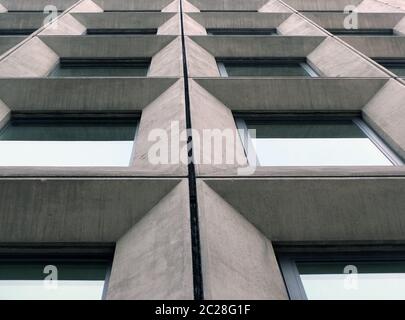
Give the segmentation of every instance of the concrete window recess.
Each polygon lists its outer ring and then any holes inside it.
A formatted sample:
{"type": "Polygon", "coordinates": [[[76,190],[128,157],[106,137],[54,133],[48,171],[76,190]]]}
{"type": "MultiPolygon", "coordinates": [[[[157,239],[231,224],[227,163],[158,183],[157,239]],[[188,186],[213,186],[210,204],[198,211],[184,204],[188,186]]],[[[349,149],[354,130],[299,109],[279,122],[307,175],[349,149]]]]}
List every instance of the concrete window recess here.
{"type": "Polygon", "coordinates": [[[16,118],[11,119],[7,125],[0,132],[0,151],[2,155],[0,162],[0,166],[119,166],[129,166],[131,158],[137,125],[137,118],[133,119],[124,118],[120,119],[75,118],[77,119],[52,117],[44,118],[16,118]]]}
{"type": "Polygon", "coordinates": [[[393,73],[397,75],[402,78],[405,77],[405,60],[397,59],[375,59],[377,62],[386,68],[393,73]]]}
{"type": "Polygon", "coordinates": [[[116,76],[125,77],[146,77],[150,66],[151,59],[122,59],[114,58],[110,59],[106,58],[100,59],[78,59],[70,58],[68,59],[60,59],[59,63],[49,75],[49,77],[118,77],[116,76]]]}
{"type": "Polygon", "coordinates": [[[280,77],[278,76],[287,77],[317,77],[316,72],[306,63],[306,59],[235,59],[217,58],[218,67],[222,77],[280,77]]]}
{"type": "Polygon", "coordinates": [[[269,29],[261,28],[237,28],[233,29],[225,28],[209,28],[207,29],[206,30],[208,35],[242,35],[246,36],[265,35],[277,35],[277,29],[275,28],[267,28],[269,29]]]}
{"type": "Polygon", "coordinates": [[[248,158],[261,166],[389,166],[402,164],[401,160],[382,142],[360,118],[330,118],[288,117],[274,117],[267,120],[259,119],[247,119],[239,118],[237,122],[239,129],[248,134],[241,136],[248,154],[248,158]]]}
{"type": "Polygon", "coordinates": [[[403,252],[380,252],[330,253],[326,252],[320,253],[303,253],[279,255],[280,264],[291,299],[298,300],[399,300],[405,299],[405,257],[403,252]]]}
{"type": "Polygon", "coordinates": [[[129,34],[136,35],[156,35],[157,33],[157,29],[143,29],[137,28],[139,29],[131,28],[116,28],[106,29],[108,28],[100,29],[90,29],[88,28],[86,33],[89,35],[131,35],[129,34]]]}

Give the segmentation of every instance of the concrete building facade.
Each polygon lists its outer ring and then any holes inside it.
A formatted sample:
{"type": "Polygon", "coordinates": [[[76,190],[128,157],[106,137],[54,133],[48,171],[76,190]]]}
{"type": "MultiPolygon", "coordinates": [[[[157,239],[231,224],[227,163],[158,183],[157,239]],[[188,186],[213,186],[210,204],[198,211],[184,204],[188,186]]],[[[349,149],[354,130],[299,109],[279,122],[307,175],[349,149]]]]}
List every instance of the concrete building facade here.
{"type": "Polygon", "coordinates": [[[13,121],[19,121],[92,118],[103,119],[135,119],[136,131],[128,166],[30,165],[30,153],[24,165],[0,165],[0,260],[31,256],[103,257],[112,263],[104,289],[104,299],[292,299],[309,298],[293,263],[296,257],[317,261],[338,261],[369,261],[381,257],[382,261],[402,261],[402,245],[405,239],[405,171],[402,162],[405,157],[405,73],[400,74],[405,62],[405,2],[399,0],[104,0],[0,0],[0,134],[13,121]],[[219,136],[225,132],[239,132],[238,118],[277,121],[278,117],[337,120],[356,117],[377,147],[393,162],[389,165],[259,165],[252,170],[246,145],[237,133],[232,143],[234,154],[240,161],[225,161],[227,151],[202,147],[205,131],[219,136]],[[303,64],[310,75],[232,76],[230,63],[303,64]],[[93,76],[75,73],[66,75],[65,70],[83,63],[87,69],[99,63],[114,67],[117,60],[120,68],[147,66],[141,75],[104,74],[93,76]],[[154,133],[167,132],[167,161],[153,162],[149,156],[157,141],[154,133]]]}

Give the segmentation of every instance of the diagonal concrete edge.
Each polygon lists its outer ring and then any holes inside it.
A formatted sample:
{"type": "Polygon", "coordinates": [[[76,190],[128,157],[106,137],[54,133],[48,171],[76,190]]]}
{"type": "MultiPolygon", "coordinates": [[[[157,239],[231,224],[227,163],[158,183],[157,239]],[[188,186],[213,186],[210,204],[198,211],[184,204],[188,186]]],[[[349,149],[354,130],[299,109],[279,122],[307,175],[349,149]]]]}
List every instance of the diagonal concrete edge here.
{"type": "Polygon", "coordinates": [[[0,13],[9,11],[0,3],[0,13]]]}
{"type": "Polygon", "coordinates": [[[193,299],[193,285],[189,210],[188,189],[187,181],[183,180],[168,194],[157,203],[145,216],[124,235],[117,242],[107,297],[107,299],[170,299],[174,300],[181,299],[193,299]]]}
{"type": "Polygon", "coordinates": [[[176,37],[173,41],[156,53],[152,58],[151,64],[148,73],[147,77],[181,77],[183,74],[183,66],[181,50],[181,37],[176,37]]]}
{"type": "Polygon", "coordinates": [[[271,242],[238,212],[203,181],[198,180],[199,197],[201,250],[205,298],[209,300],[216,299],[233,299],[237,300],[252,299],[261,299],[284,300],[288,297],[271,242]]]}
{"type": "Polygon", "coordinates": [[[218,68],[215,57],[213,55],[190,38],[186,37],[187,62],[188,66],[188,72],[190,77],[218,77],[220,76],[218,68]]]}
{"type": "Polygon", "coordinates": [[[95,12],[103,12],[103,9],[91,0],[86,0],[80,3],[71,10],[68,12],[72,13],[76,13],[95,12]]]}
{"type": "Polygon", "coordinates": [[[0,99],[0,130],[2,129],[5,124],[6,124],[10,117],[10,110],[0,99]]]}
{"type": "Polygon", "coordinates": [[[356,12],[374,12],[378,13],[387,12],[405,12],[405,6],[402,1],[403,0],[386,0],[382,1],[376,0],[364,0],[353,10],[356,12]]]}
{"type": "Polygon", "coordinates": [[[404,36],[405,34],[405,17],[403,18],[397,23],[393,29],[395,34],[397,35],[401,35],[404,36]]]}
{"type": "Polygon", "coordinates": [[[157,33],[159,35],[181,35],[180,15],[180,13],[176,14],[158,28],[157,33]]]}
{"type": "Polygon", "coordinates": [[[307,21],[300,16],[294,13],[283,22],[277,28],[278,33],[282,35],[295,36],[327,36],[323,31],[307,21]]]}
{"type": "Polygon", "coordinates": [[[206,29],[200,24],[189,16],[190,15],[184,14],[183,17],[184,17],[183,21],[184,25],[184,29],[185,35],[207,35],[206,29]]]}
{"type": "Polygon", "coordinates": [[[292,11],[282,3],[277,0],[270,0],[270,1],[260,8],[259,8],[258,12],[268,12],[287,13],[291,13],[292,11]]]}

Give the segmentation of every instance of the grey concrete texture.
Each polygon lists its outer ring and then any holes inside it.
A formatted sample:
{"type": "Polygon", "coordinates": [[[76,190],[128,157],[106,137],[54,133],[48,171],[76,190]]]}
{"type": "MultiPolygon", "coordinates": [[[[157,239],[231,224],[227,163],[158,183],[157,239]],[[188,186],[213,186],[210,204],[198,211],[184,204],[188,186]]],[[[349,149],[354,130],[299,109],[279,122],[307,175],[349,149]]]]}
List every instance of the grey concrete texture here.
{"type": "Polygon", "coordinates": [[[72,16],[84,25],[88,29],[93,29],[128,28],[126,29],[135,28],[145,29],[152,28],[158,28],[174,16],[174,13],[152,12],[104,12],[102,13],[72,13],[72,16]]]}
{"type": "Polygon", "coordinates": [[[199,35],[207,35],[207,32],[205,27],[204,27],[188,15],[184,13],[183,18],[183,23],[184,33],[186,36],[199,35]]]}
{"type": "Polygon", "coordinates": [[[70,112],[109,112],[140,111],[152,102],[161,94],[177,81],[177,78],[64,78],[58,79],[54,78],[45,78],[41,79],[0,79],[0,98],[13,112],[55,112],[59,111],[70,112]]]}
{"type": "Polygon", "coordinates": [[[386,37],[382,36],[369,36],[365,37],[345,36],[341,36],[341,39],[361,52],[367,56],[371,58],[397,58],[402,59],[405,55],[405,36],[386,37]]]}
{"type": "Polygon", "coordinates": [[[122,36],[118,37],[112,36],[40,36],[39,38],[56,53],[59,57],[68,58],[92,57],[94,58],[109,57],[107,58],[122,57],[146,58],[153,56],[175,39],[175,36],[161,36],[153,37],[140,35],[138,36],[122,36]]]}
{"type": "Polygon", "coordinates": [[[265,12],[284,13],[291,13],[294,11],[285,4],[278,0],[271,0],[268,2],[257,11],[261,12],[265,12]]]}
{"type": "Polygon", "coordinates": [[[405,241],[405,236],[403,231],[405,220],[403,213],[405,209],[405,180],[404,176],[400,177],[378,177],[372,176],[359,178],[326,177],[309,179],[304,177],[253,178],[203,179],[207,184],[237,211],[239,212],[271,241],[319,241],[405,241]]]}
{"type": "Polygon", "coordinates": [[[312,1],[304,0],[282,0],[282,1],[295,9],[299,11],[303,10],[314,11],[343,11],[346,6],[351,5],[357,6],[364,0],[326,0],[328,1],[322,0],[310,0],[312,1]]]}
{"type": "Polygon", "coordinates": [[[299,15],[297,14],[293,14],[282,23],[277,29],[278,33],[282,35],[289,36],[326,36],[327,34],[322,30],[299,15]]]}
{"type": "Polygon", "coordinates": [[[20,42],[24,40],[27,37],[23,36],[2,36],[4,37],[0,37],[0,55],[4,54],[4,53],[12,48],[20,42]]]}
{"type": "Polygon", "coordinates": [[[223,199],[200,179],[198,183],[200,227],[202,260],[205,299],[243,300],[258,299],[283,300],[288,298],[271,242],[223,199]]]}
{"type": "Polygon", "coordinates": [[[265,58],[277,57],[304,58],[314,50],[326,38],[321,36],[310,36],[306,37],[294,36],[281,36],[277,37],[259,36],[254,37],[244,36],[233,37],[221,36],[210,37],[202,36],[192,36],[191,39],[209,52],[215,57],[235,57],[242,58],[246,57],[265,58]]]}
{"type": "Polygon", "coordinates": [[[56,21],[52,23],[39,33],[40,36],[49,35],[81,35],[86,33],[86,28],[70,14],[65,14],[56,21]]]}
{"type": "Polygon", "coordinates": [[[266,4],[269,0],[252,0],[248,1],[244,0],[188,0],[190,3],[202,11],[212,10],[215,11],[224,11],[228,10],[243,11],[256,11],[266,4]]]}
{"type": "Polygon", "coordinates": [[[18,179],[0,178],[0,241],[4,243],[15,243],[32,242],[36,243],[55,242],[115,242],[134,225],[168,193],[179,183],[178,179],[101,178],[97,179],[87,178],[24,178],[18,179]],[[87,197],[83,202],[83,195],[87,197]]]}
{"type": "Polygon", "coordinates": [[[79,1],[77,0],[45,0],[25,1],[5,0],[1,0],[0,3],[9,11],[38,11],[43,12],[46,6],[55,6],[59,11],[63,11],[67,9],[79,1]]]}
{"type": "Polygon", "coordinates": [[[156,10],[160,11],[172,2],[174,0],[157,0],[149,1],[127,0],[93,0],[94,4],[95,3],[105,11],[120,11],[137,10],[141,11],[156,10]]]}
{"type": "Polygon", "coordinates": [[[33,13],[5,13],[0,15],[0,29],[36,29],[40,28],[43,24],[44,20],[48,15],[48,13],[38,12],[33,13]]]}
{"type": "Polygon", "coordinates": [[[203,12],[199,13],[189,13],[188,15],[207,29],[210,28],[276,28],[292,14],[290,13],[268,13],[246,12],[203,12]]]}
{"type": "Polygon", "coordinates": [[[180,37],[176,37],[173,41],[166,46],[153,56],[148,72],[147,77],[182,77],[183,73],[182,47],[181,39],[180,37]]]}
{"type": "Polygon", "coordinates": [[[193,299],[193,283],[191,249],[191,241],[188,200],[188,181],[184,180],[155,205],[142,219],[117,241],[112,270],[106,299],[121,299],[125,300],[132,299],[193,299]]]}
{"type": "Polygon", "coordinates": [[[398,82],[392,79],[368,102],[363,109],[363,117],[385,141],[387,143],[405,160],[405,110],[402,103],[405,101],[405,85],[398,82]]]}
{"type": "Polygon", "coordinates": [[[293,78],[288,79],[284,78],[273,78],[251,79],[236,78],[216,79],[200,79],[194,79],[194,80],[233,111],[239,112],[276,112],[291,112],[326,111],[324,112],[337,111],[360,111],[375,94],[387,83],[388,79],[370,78],[355,79],[341,78],[309,78],[305,79],[293,78]]]}
{"type": "Polygon", "coordinates": [[[204,77],[220,77],[219,71],[215,57],[202,47],[200,46],[189,37],[186,37],[185,39],[187,54],[188,76],[193,77],[201,76],[204,77]]]}

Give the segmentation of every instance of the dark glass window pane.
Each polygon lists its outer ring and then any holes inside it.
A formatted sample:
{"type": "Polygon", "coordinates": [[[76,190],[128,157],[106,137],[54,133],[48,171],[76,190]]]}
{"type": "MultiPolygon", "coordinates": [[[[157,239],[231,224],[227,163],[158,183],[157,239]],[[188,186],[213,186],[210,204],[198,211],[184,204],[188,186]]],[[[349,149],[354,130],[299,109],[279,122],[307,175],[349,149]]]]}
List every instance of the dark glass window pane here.
{"type": "Polygon", "coordinates": [[[394,33],[392,29],[328,29],[329,32],[335,35],[354,35],[373,36],[390,36],[394,35],[394,33]]]}
{"type": "Polygon", "coordinates": [[[121,29],[115,28],[113,29],[87,29],[87,34],[90,35],[132,35],[130,34],[137,35],[152,35],[157,34],[157,29],[121,29]]]}
{"type": "Polygon", "coordinates": [[[275,28],[269,29],[253,29],[249,28],[243,29],[217,29],[211,28],[213,29],[207,29],[207,33],[213,35],[272,35],[277,34],[277,30],[275,28]]]}
{"type": "Polygon", "coordinates": [[[308,72],[304,69],[300,63],[296,62],[288,63],[280,61],[281,62],[229,62],[225,61],[223,63],[229,77],[236,77],[251,76],[260,77],[283,76],[309,76],[308,72]]]}

